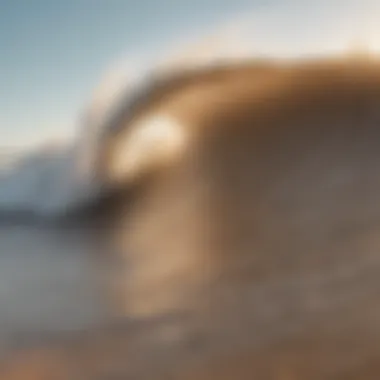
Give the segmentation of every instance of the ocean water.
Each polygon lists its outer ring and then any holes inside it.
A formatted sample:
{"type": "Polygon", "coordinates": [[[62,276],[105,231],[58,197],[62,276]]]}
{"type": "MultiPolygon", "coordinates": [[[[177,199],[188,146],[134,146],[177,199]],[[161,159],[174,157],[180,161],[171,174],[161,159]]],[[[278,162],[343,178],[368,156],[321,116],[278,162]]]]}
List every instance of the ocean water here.
{"type": "Polygon", "coordinates": [[[62,331],[81,329],[105,322],[109,315],[106,293],[101,280],[104,269],[102,265],[103,259],[99,260],[91,246],[91,234],[78,230],[56,229],[27,226],[3,225],[0,229],[0,349],[3,350],[31,339],[37,339],[51,333],[62,331]]]}
{"type": "MultiPolygon", "coordinates": [[[[43,147],[25,155],[19,164],[8,168],[14,151],[0,157],[0,164],[8,169],[0,171],[0,218],[11,213],[32,213],[41,217],[58,215],[69,206],[73,207],[97,194],[92,182],[92,170],[105,136],[114,133],[108,117],[120,107],[133,110],[136,101],[149,98],[156,85],[154,78],[167,79],[183,71],[239,61],[253,56],[274,57],[294,57],[345,52],[351,45],[352,37],[357,37],[357,28],[351,28],[354,24],[360,27],[362,1],[353,1],[317,6],[318,10],[306,6],[314,21],[310,25],[310,17],[299,16],[300,4],[287,13],[282,7],[252,14],[243,15],[221,27],[219,39],[212,38],[210,47],[206,38],[205,43],[174,51],[166,57],[150,58],[135,69],[128,66],[135,60],[128,56],[117,65],[110,67],[89,102],[84,124],[78,126],[78,135],[64,147],[43,147]],[[300,22],[296,29],[286,27],[294,24],[295,11],[300,22]],[[236,39],[225,38],[236,32],[236,39]]],[[[79,229],[62,229],[21,225],[0,224],[0,350],[57,331],[82,329],[108,320],[113,313],[110,306],[112,295],[106,290],[107,258],[94,250],[91,234],[79,229]]],[[[378,53],[380,49],[380,40],[374,32],[369,35],[359,33],[370,50],[378,53]]]]}

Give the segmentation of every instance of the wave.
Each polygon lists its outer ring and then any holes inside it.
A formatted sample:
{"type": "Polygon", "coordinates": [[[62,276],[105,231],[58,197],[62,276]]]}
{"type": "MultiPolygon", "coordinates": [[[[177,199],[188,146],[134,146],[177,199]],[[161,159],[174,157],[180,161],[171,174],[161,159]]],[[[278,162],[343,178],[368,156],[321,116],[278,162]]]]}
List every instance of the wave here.
{"type": "Polygon", "coordinates": [[[296,20],[300,23],[286,41],[279,30],[295,18],[295,12],[301,12],[302,5],[298,5],[296,10],[284,12],[282,8],[270,8],[235,18],[198,42],[188,45],[181,51],[174,49],[170,52],[155,57],[151,56],[135,60],[134,66],[130,57],[119,62],[108,70],[93,93],[78,124],[78,133],[76,139],[61,146],[43,146],[5,165],[10,154],[2,156],[3,170],[0,171],[0,219],[10,220],[11,216],[46,219],[57,218],[96,200],[101,196],[103,184],[94,175],[100,152],[108,136],[118,127],[115,118],[122,111],[124,115],[138,104],[143,104],[156,89],[164,83],[172,81],[191,72],[213,68],[219,65],[229,65],[249,59],[261,57],[295,57],[304,56],[310,53],[327,53],[344,51],[352,41],[356,41],[347,22],[352,26],[356,8],[342,3],[342,7],[334,9],[320,7],[319,15],[312,10],[315,25],[310,25],[306,14],[296,20]],[[309,31],[300,35],[299,27],[309,31]]]}

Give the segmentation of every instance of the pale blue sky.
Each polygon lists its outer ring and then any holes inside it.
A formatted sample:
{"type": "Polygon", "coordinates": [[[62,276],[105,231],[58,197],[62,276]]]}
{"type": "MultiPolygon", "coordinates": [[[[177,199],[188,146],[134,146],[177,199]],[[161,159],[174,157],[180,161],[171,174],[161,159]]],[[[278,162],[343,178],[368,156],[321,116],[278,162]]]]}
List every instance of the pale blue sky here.
{"type": "MultiPolygon", "coordinates": [[[[32,144],[46,137],[65,134],[73,128],[76,116],[85,103],[103,71],[116,59],[129,53],[158,50],[177,40],[180,36],[198,34],[210,26],[227,20],[234,15],[257,10],[259,15],[254,22],[256,26],[268,26],[273,32],[273,46],[278,50],[288,48],[291,40],[296,49],[301,49],[311,43],[321,42],[321,36],[324,32],[328,37],[323,44],[331,42],[331,30],[338,30],[336,16],[327,17],[329,25],[324,21],[333,8],[340,14],[351,5],[355,5],[345,18],[346,22],[341,29],[347,30],[355,26],[351,19],[365,4],[375,4],[373,0],[184,0],[0,0],[0,147],[17,145],[32,144]],[[271,24],[260,12],[274,4],[279,9],[275,17],[270,14],[271,24]],[[325,4],[318,15],[312,8],[315,4],[325,4]]],[[[265,39],[260,36],[264,47],[270,39],[269,32],[265,32],[265,39]]]]}
{"type": "Polygon", "coordinates": [[[181,34],[196,32],[209,24],[223,20],[231,13],[244,11],[268,2],[263,0],[86,0],[0,0],[0,146],[26,143],[41,140],[41,136],[65,134],[65,128],[71,128],[77,112],[83,105],[103,70],[117,57],[130,51],[147,50],[156,48],[171,41],[181,34]]]}

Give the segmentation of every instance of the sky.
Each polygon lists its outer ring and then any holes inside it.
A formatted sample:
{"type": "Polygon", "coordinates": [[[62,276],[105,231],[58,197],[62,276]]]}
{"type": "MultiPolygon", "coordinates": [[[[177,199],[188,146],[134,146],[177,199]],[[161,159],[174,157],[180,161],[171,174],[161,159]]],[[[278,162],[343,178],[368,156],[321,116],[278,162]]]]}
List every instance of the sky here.
{"type": "MultiPolygon", "coordinates": [[[[253,22],[269,35],[272,30],[273,46],[278,50],[293,46],[299,50],[309,41],[316,42],[325,33],[331,33],[332,28],[338,31],[335,13],[345,14],[342,31],[353,26],[350,18],[372,0],[319,0],[319,13],[310,10],[311,1],[269,0],[0,0],[0,147],[15,147],[34,144],[45,139],[69,136],[75,131],[78,116],[104,70],[114,61],[127,54],[134,55],[157,51],[184,38],[200,35],[213,25],[251,13],[257,15],[253,22]],[[267,13],[275,6],[277,11],[267,13]]],[[[262,46],[269,46],[261,34],[262,46]]]]}
{"type": "Polygon", "coordinates": [[[224,19],[229,13],[259,6],[262,1],[250,0],[225,1],[221,0],[84,0],[0,0],[0,146],[16,145],[38,141],[43,136],[64,135],[72,130],[77,115],[103,71],[111,62],[127,52],[134,54],[146,50],[157,49],[162,44],[170,43],[180,34],[192,33],[204,28],[209,24],[224,19]]]}

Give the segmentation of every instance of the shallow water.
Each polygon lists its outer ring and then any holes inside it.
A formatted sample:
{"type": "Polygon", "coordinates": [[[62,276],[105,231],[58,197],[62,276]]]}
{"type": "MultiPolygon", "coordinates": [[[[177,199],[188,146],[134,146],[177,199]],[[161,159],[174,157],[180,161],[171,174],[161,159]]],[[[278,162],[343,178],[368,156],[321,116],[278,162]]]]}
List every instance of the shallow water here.
{"type": "Polygon", "coordinates": [[[106,306],[105,294],[102,290],[100,282],[102,269],[93,251],[91,244],[91,238],[86,233],[71,230],[38,228],[21,226],[0,226],[0,348],[4,349],[10,345],[31,337],[57,331],[81,329],[91,325],[104,322],[109,313],[106,306]]]}

